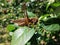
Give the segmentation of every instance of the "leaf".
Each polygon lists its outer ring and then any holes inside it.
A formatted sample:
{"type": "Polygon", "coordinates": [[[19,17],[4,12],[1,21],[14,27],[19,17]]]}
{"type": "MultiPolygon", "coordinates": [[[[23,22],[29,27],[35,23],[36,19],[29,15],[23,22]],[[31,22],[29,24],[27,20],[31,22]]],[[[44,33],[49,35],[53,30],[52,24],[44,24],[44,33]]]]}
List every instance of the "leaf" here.
{"type": "Polygon", "coordinates": [[[32,17],[36,17],[36,15],[34,13],[27,11],[29,17],[31,18],[32,17]]]}
{"type": "Polygon", "coordinates": [[[25,2],[29,2],[31,0],[25,0],[25,2]]]}
{"type": "Polygon", "coordinates": [[[56,14],[60,13],[60,5],[58,8],[57,6],[54,12],[56,14]]]}
{"type": "Polygon", "coordinates": [[[55,2],[55,0],[47,0],[48,2],[47,6],[46,7],[46,11],[48,9],[51,4],[55,2]]]}
{"type": "Polygon", "coordinates": [[[46,7],[46,9],[47,11],[50,5],[50,3],[48,3],[46,7]]]}
{"type": "Polygon", "coordinates": [[[31,0],[31,2],[34,2],[36,0],[31,0]]]}
{"type": "Polygon", "coordinates": [[[45,25],[57,24],[60,24],[60,20],[59,22],[60,19],[58,18],[48,18],[48,19],[44,21],[43,19],[43,21],[45,25]]]}
{"type": "Polygon", "coordinates": [[[28,42],[35,32],[34,28],[22,27],[21,27],[15,31],[12,36],[12,38],[11,45],[24,45],[28,42]]]}
{"type": "Polygon", "coordinates": [[[7,26],[7,30],[12,31],[13,31],[15,30],[15,26],[12,24],[11,24],[7,26]]]}
{"type": "Polygon", "coordinates": [[[60,25],[58,24],[50,24],[52,25],[44,26],[43,28],[49,31],[56,31],[60,30],[60,25]]]}
{"type": "Polygon", "coordinates": [[[49,2],[47,3],[51,3],[50,4],[55,2],[55,0],[46,0],[49,2]]]}
{"type": "Polygon", "coordinates": [[[52,4],[52,6],[56,7],[60,6],[60,3],[56,3],[52,4]]]}

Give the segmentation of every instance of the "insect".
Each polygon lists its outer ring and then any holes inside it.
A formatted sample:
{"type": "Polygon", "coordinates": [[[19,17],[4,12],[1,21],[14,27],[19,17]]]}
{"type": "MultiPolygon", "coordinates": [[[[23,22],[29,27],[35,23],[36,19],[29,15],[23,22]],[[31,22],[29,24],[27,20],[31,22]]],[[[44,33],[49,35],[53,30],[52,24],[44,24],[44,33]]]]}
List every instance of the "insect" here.
{"type": "Polygon", "coordinates": [[[26,10],[26,3],[24,3],[23,6],[24,18],[22,18],[19,20],[13,20],[13,22],[18,24],[20,26],[24,26],[25,24],[25,26],[33,24],[36,24],[38,20],[38,18],[29,18],[26,10]]]}
{"type": "Polygon", "coordinates": [[[13,20],[13,22],[19,24],[17,25],[22,26],[27,25],[25,26],[32,24],[36,24],[38,20],[37,18],[28,18],[30,19],[24,18],[19,19],[21,20],[13,20]]]}

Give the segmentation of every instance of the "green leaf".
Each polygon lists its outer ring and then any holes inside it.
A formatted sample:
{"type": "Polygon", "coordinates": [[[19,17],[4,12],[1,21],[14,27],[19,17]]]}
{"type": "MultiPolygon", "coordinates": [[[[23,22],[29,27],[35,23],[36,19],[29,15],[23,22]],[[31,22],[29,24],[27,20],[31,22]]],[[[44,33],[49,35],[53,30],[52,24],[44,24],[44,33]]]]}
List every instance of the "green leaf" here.
{"type": "Polygon", "coordinates": [[[15,26],[12,24],[11,24],[7,26],[7,30],[12,31],[13,31],[15,30],[15,26]]]}
{"type": "Polygon", "coordinates": [[[28,15],[30,18],[35,17],[36,17],[36,14],[35,14],[31,12],[27,11],[28,15]]]}
{"type": "MultiPolygon", "coordinates": [[[[56,14],[60,13],[60,5],[58,8],[57,6],[54,12],[56,14]]],[[[57,14],[57,16],[58,16],[58,15],[57,14]]]]}
{"type": "Polygon", "coordinates": [[[49,2],[46,7],[46,9],[47,11],[50,5],[49,2]]]}
{"type": "Polygon", "coordinates": [[[12,38],[11,45],[24,45],[28,42],[35,32],[34,28],[22,27],[21,27],[15,31],[12,36],[12,38]]]}
{"type": "Polygon", "coordinates": [[[31,0],[25,0],[25,2],[29,2],[31,0]]]}
{"type": "Polygon", "coordinates": [[[49,31],[56,31],[60,30],[60,25],[58,24],[50,24],[52,25],[44,26],[43,28],[49,31]]]}
{"type": "Polygon", "coordinates": [[[60,6],[60,3],[56,3],[52,4],[52,6],[56,7],[60,6]]]}

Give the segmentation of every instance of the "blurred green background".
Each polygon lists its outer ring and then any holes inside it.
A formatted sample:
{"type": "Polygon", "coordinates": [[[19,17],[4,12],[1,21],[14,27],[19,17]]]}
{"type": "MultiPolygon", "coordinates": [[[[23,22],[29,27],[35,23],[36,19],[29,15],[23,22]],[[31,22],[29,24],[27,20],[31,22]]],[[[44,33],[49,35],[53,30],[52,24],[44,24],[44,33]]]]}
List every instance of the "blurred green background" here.
{"type": "MultiPolygon", "coordinates": [[[[36,14],[39,19],[37,19],[40,20],[40,22],[38,22],[38,24],[37,24],[38,26],[37,26],[37,29],[38,31],[37,31],[39,35],[41,35],[42,38],[41,38],[40,44],[43,43],[47,45],[49,44],[49,45],[60,45],[60,1],[59,0],[0,0],[0,45],[10,45],[10,42],[11,42],[11,36],[9,35],[9,31],[7,31],[6,27],[7,27],[7,25],[9,25],[9,24],[15,24],[11,22],[11,20],[16,20],[16,19],[19,19],[25,16],[24,15],[21,8],[22,8],[22,4],[23,4],[23,2],[28,2],[26,4],[27,5],[27,11],[30,12],[29,14],[31,14],[30,16],[32,17],[33,16],[32,13],[36,14]],[[54,25],[52,26],[51,24],[57,24],[57,25],[54,25]],[[44,29],[49,30],[45,32],[44,29]],[[55,26],[54,28],[53,26],[55,26]],[[45,36],[47,36],[46,38],[45,36]],[[50,26],[50,27],[47,27],[50,26]],[[42,28],[42,27],[44,27],[42,28]],[[52,33],[52,32],[54,32],[52,33]],[[53,28],[52,27],[53,27],[53,28]],[[42,31],[41,31],[42,30],[42,31]],[[49,41],[48,40],[49,40],[49,41]],[[46,44],[47,43],[47,44],[46,44]]],[[[34,45],[34,44],[31,44],[34,45]]],[[[38,36],[39,37],[39,36],[38,36]]],[[[36,41],[36,40],[35,40],[36,41]]],[[[33,43],[34,43],[34,42],[33,43]]]]}

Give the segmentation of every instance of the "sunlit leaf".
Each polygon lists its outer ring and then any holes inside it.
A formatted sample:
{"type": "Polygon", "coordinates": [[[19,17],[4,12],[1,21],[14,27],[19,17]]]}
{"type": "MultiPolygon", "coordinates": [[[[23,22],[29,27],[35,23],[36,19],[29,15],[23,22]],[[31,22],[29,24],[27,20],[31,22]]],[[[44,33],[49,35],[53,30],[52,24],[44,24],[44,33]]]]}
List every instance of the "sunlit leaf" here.
{"type": "Polygon", "coordinates": [[[12,31],[13,31],[15,30],[15,26],[12,24],[11,24],[7,26],[7,30],[12,31]]]}
{"type": "Polygon", "coordinates": [[[50,4],[54,3],[56,1],[54,0],[47,0],[48,2],[47,7],[46,5],[46,10],[49,8],[50,4]]]}
{"type": "Polygon", "coordinates": [[[51,3],[50,4],[55,2],[55,0],[46,0],[49,2],[47,3],[51,3]]]}
{"type": "Polygon", "coordinates": [[[12,40],[11,45],[24,45],[29,41],[27,40],[31,40],[30,39],[33,35],[35,32],[34,28],[22,27],[20,27],[20,28],[16,30],[12,36],[12,40]]]}

